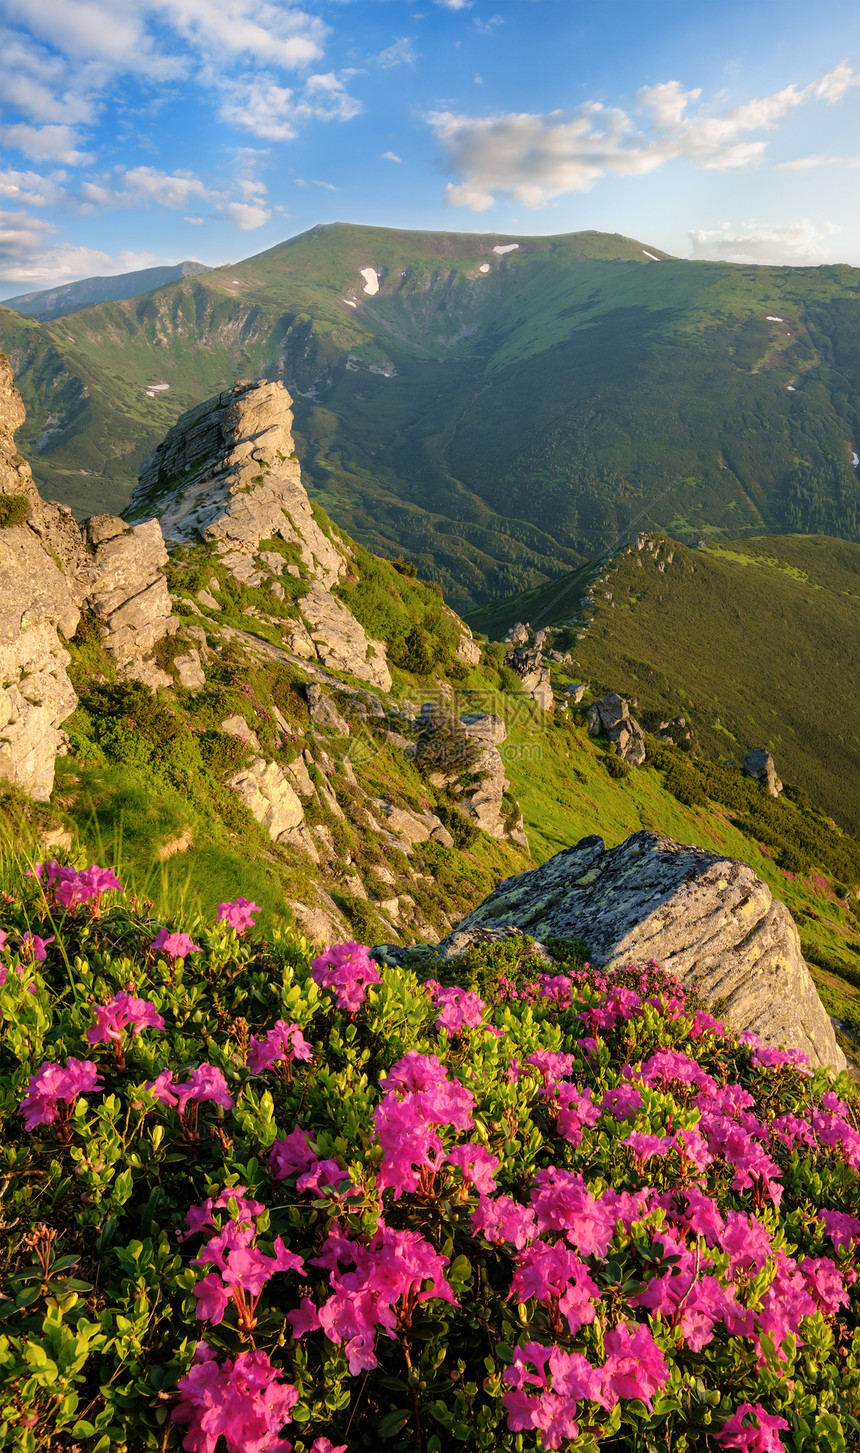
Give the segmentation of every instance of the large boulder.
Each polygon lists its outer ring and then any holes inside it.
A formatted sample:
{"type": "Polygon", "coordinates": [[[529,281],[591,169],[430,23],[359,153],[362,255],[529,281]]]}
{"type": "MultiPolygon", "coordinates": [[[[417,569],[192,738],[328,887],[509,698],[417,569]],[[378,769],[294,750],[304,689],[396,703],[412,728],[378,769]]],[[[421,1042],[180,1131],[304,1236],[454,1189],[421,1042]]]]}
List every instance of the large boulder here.
{"type": "Polygon", "coordinates": [[[618,755],[631,765],[641,766],[646,758],[644,734],[640,724],[630,715],[629,703],[616,692],[609,692],[592,704],[587,713],[589,733],[594,736],[605,735],[614,743],[618,755]]]}
{"type": "Polygon", "coordinates": [[[778,777],[773,756],[764,748],[755,748],[746,753],[743,763],[743,772],[761,783],[772,797],[777,797],[783,789],[783,785],[778,777]]]}
{"type": "Polygon", "coordinates": [[[765,1043],[803,1049],[813,1064],[843,1070],[845,1059],[802,956],[797,929],[786,907],[773,899],[771,892],[748,865],[643,830],[609,851],[598,836],[586,838],[534,870],[506,880],[456,927],[461,944],[468,932],[517,928],[540,941],[550,937],[585,939],[593,966],[615,967],[657,960],[719,1011],[730,1027],[756,1032],[765,1043]]]}
{"type": "Polygon", "coordinates": [[[172,685],[171,678],[150,659],[153,649],[164,637],[178,629],[181,620],[172,613],[172,601],[164,573],[168,558],[159,521],[152,519],[133,527],[116,517],[101,514],[86,521],[84,532],[93,554],[95,578],[89,586],[88,597],[93,612],[101,621],[105,643],[115,658],[120,679],[139,679],[154,687],[172,685]]]}
{"type": "Polygon", "coordinates": [[[523,691],[545,711],[552,710],[554,701],[549,668],[546,665],[542,650],[537,646],[524,646],[515,650],[508,656],[507,661],[511,668],[521,677],[523,691]]]}

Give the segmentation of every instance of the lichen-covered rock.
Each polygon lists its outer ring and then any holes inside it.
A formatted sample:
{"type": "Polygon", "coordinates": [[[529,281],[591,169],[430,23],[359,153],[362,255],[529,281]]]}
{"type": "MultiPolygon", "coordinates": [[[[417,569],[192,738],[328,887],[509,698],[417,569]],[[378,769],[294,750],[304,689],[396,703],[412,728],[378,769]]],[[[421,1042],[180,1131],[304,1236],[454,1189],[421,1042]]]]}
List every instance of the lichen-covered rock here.
{"type": "Polygon", "coordinates": [[[516,648],[526,645],[529,639],[529,627],[527,623],[518,622],[511,627],[503,638],[504,643],[516,648]]]}
{"type": "Polygon", "coordinates": [[[313,581],[308,592],[299,602],[299,607],[320,660],[331,670],[348,673],[385,691],[390,690],[392,681],[386,658],[385,643],[369,639],[363,628],[343,603],[339,600],[319,581],[313,581]]]}
{"type": "Polygon", "coordinates": [[[260,756],[253,759],[247,768],[242,769],[229,779],[228,785],[234,790],[249,809],[256,820],[266,830],[273,841],[280,841],[293,829],[297,828],[304,821],[304,811],[301,803],[279,765],[260,756]]]}
{"type": "Polygon", "coordinates": [[[542,652],[538,646],[529,647],[525,646],[512,652],[507,659],[510,666],[521,678],[523,691],[545,711],[552,710],[554,701],[549,668],[546,666],[542,652]]]}
{"type": "Polygon", "coordinates": [[[481,649],[478,643],[474,641],[468,627],[464,630],[461,623],[461,633],[456,652],[457,657],[468,665],[476,666],[480,664],[481,656],[481,649]]]}
{"type": "Polygon", "coordinates": [[[593,965],[611,967],[657,960],[712,1005],[719,1002],[726,1022],[738,1030],[754,1030],[766,1044],[804,1049],[813,1064],[844,1069],[845,1059],[802,956],[797,929],[790,915],[748,865],[644,831],[633,835],[618,847],[607,851],[600,837],[589,837],[532,871],[507,880],[458,925],[456,932],[516,927],[539,940],[553,937],[585,939],[593,965]]]}

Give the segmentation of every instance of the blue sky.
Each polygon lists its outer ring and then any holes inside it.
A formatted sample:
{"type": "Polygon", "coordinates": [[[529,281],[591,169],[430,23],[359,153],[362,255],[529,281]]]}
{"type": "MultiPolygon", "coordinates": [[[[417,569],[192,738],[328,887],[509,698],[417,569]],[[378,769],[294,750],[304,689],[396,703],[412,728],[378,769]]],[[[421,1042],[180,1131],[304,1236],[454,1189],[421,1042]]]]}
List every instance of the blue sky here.
{"type": "Polygon", "coordinates": [[[0,297],[83,277],[193,258],[212,265],[248,256],[321,222],[344,221],[408,228],[543,234],[590,228],[622,232],[681,256],[764,262],[860,262],[860,10],[855,1],[734,0],[457,0],[205,0],[0,0],[0,297]]]}

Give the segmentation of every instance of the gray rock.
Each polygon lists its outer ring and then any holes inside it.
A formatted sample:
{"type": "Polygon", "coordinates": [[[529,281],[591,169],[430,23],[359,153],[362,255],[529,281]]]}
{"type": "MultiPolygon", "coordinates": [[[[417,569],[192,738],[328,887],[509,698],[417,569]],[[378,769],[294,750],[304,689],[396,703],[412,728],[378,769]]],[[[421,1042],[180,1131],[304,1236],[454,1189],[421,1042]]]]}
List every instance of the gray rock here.
{"type": "Polygon", "coordinates": [[[516,927],[540,940],[550,937],[580,937],[588,943],[591,963],[599,967],[659,962],[712,1005],[722,1000],[724,1020],[737,1031],[752,1030],[767,1044],[801,1048],[814,1064],[842,1070],[846,1062],[802,956],[797,929],[790,915],[748,865],[642,831],[608,852],[599,836],[586,838],[533,871],[508,879],[459,925],[457,931],[516,927]]]}
{"type": "Polygon", "coordinates": [[[286,779],[279,765],[260,756],[253,759],[247,768],[243,768],[228,781],[228,785],[236,792],[255,818],[265,829],[273,841],[277,841],[304,821],[304,811],[298,797],[286,779]]]}
{"type": "Polygon", "coordinates": [[[506,740],[506,726],[502,718],[495,714],[477,713],[468,713],[460,716],[459,720],[467,734],[475,740],[485,744],[499,746],[506,740]]]}
{"type": "Polygon", "coordinates": [[[256,734],[241,715],[236,714],[222,721],[221,726],[221,731],[243,741],[254,750],[256,754],[261,754],[261,747],[256,734]]]}
{"type": "Polygon", "coordinates": [[[330,669],[351,674],[387,692],[391,687],[392,681],[386,658],[386,649],[384,643],[369,639],[363,628],[343,603],[330,593],[320,580],[311,583],[308,593],[299,602],[300,611],[305,620],[318,657],[330,669]]]}
{"type": "Polygon", "coordinates": [[[180,686],[186,689],[195,690],[202,688],[205,684],[206,679],[199,652],[193,648],[188,654],[174,658],[173,664],[180,686]]]}
{"type": "Polygon", "coordinates": [[[575,705],[581,703],[588,688],[587,684],[580,682],[573,682],[566,685],[565,690],[572,700],[575,705]]]}
{"type": "Polygon", "coordinates": [[[507,659],[510,666],[522,679],[523,691],[545,711],[550,711],[553,706],[553,697],[550,673],[540,649],[535,646],[522,648],[513,651],[507,659]]]}
{"type": "Polygon", "coordinates": [[[330,695],[324,691],[319,684],[312,682],[307,684],[305,689],[311,720],[316,728],[326,731],[332,731],[342,736],[350,736],[350,725],[341,714],[330,695]]]}
{"type": "Polygon", "coordinates": [[[615,744],[617,754],[630,764],[636,766],[642,765],[646,759],[644,733],[639,723],[630,715],[628,702],[615,692],[610,692],[591,705],[587,714],[589,733],[594,736],[605,735],[615,744]]]}
{"type": "Polygon", "coordinates": [[[783,789],[783,784],[778,778],[773,757],[765,748],[757,748],[749,751],[744,758],[742,770],[744,774],[757,780],[764,786],[772,797],[777,797],[783,789]]]}
{"type": "Polygon", "coordinates": [[[503,639],[504,643],[516,648],[525,645],[529,639],[530,629],[527,623],[519,622],[512,626],[503,639]]]}
{"type": "Polygon", "coordinates": [[[476,666],[480,664],[481,656],[481,649],[479,644],[473,640],[468,628],[463,629],[461,624],[461,634],[456,653],[459,659],[470,665],[476,666]]]}

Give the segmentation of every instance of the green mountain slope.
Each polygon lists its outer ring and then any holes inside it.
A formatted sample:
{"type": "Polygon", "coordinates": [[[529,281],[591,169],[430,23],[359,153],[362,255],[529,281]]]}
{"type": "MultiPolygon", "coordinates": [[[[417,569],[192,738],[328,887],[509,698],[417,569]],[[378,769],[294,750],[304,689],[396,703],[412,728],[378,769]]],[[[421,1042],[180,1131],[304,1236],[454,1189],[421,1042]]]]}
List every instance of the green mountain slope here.
{"type": "Polygon", "coordinates": [[[625,548],[600,574],[593,587],[593,604],[574,614],[582,595],[582,573],[469,617],[473,627],[499,634],[515,619],[528,619],[534,627],[576,619],[581,640],[571,631],[574,673],[601,691],[612,689],[639,700],[638,714],[648,727],[683,713],[693,725],[698,746],[708,757],[742,759],[749,748],[765,744],[773,753],[783,780],[800,786],[845,828],[860,835],[860,725],[857,714],[857,666],[860,659],[860,545],[816,536],[788,535],[745,539],[694,551],[665,537],[653,536],[643,548],[625,548]]]}
{"type": "Polygon", "coordinates": [[[279,376],[294,393],[301,460],[309,484],[341,525],[382,555],[406,553],[441,584],[454,605],[480,604],[537,585],[612,547],[638,525],[658,526],[687,541],[789,531],[860,538],[860,492],[851,457],[860,432],[860,271],[845,267],[798,269],[678,262],[632,239],[596,233],[513,239],[483,234],[421,234],[340,225],[318,228],[258,256],[127,302],[106,303],[29,331],[18,316],[0,310],[0,344],[13,360],[30,417],[22,443],[46,489],[83,512],[124,503],[144,455],[183,410],[243,376],[279,376]]]}
{"type": "Polygon", "coordinates": [[[209,270],[204,264],[188,260],[175,265],[159,266],[111,276],[96,276],[51,288],[5,298],[2,305],[41,321],[54,319],[108,300],[134,298],[182,278],[203,273],[209,270]]]}

